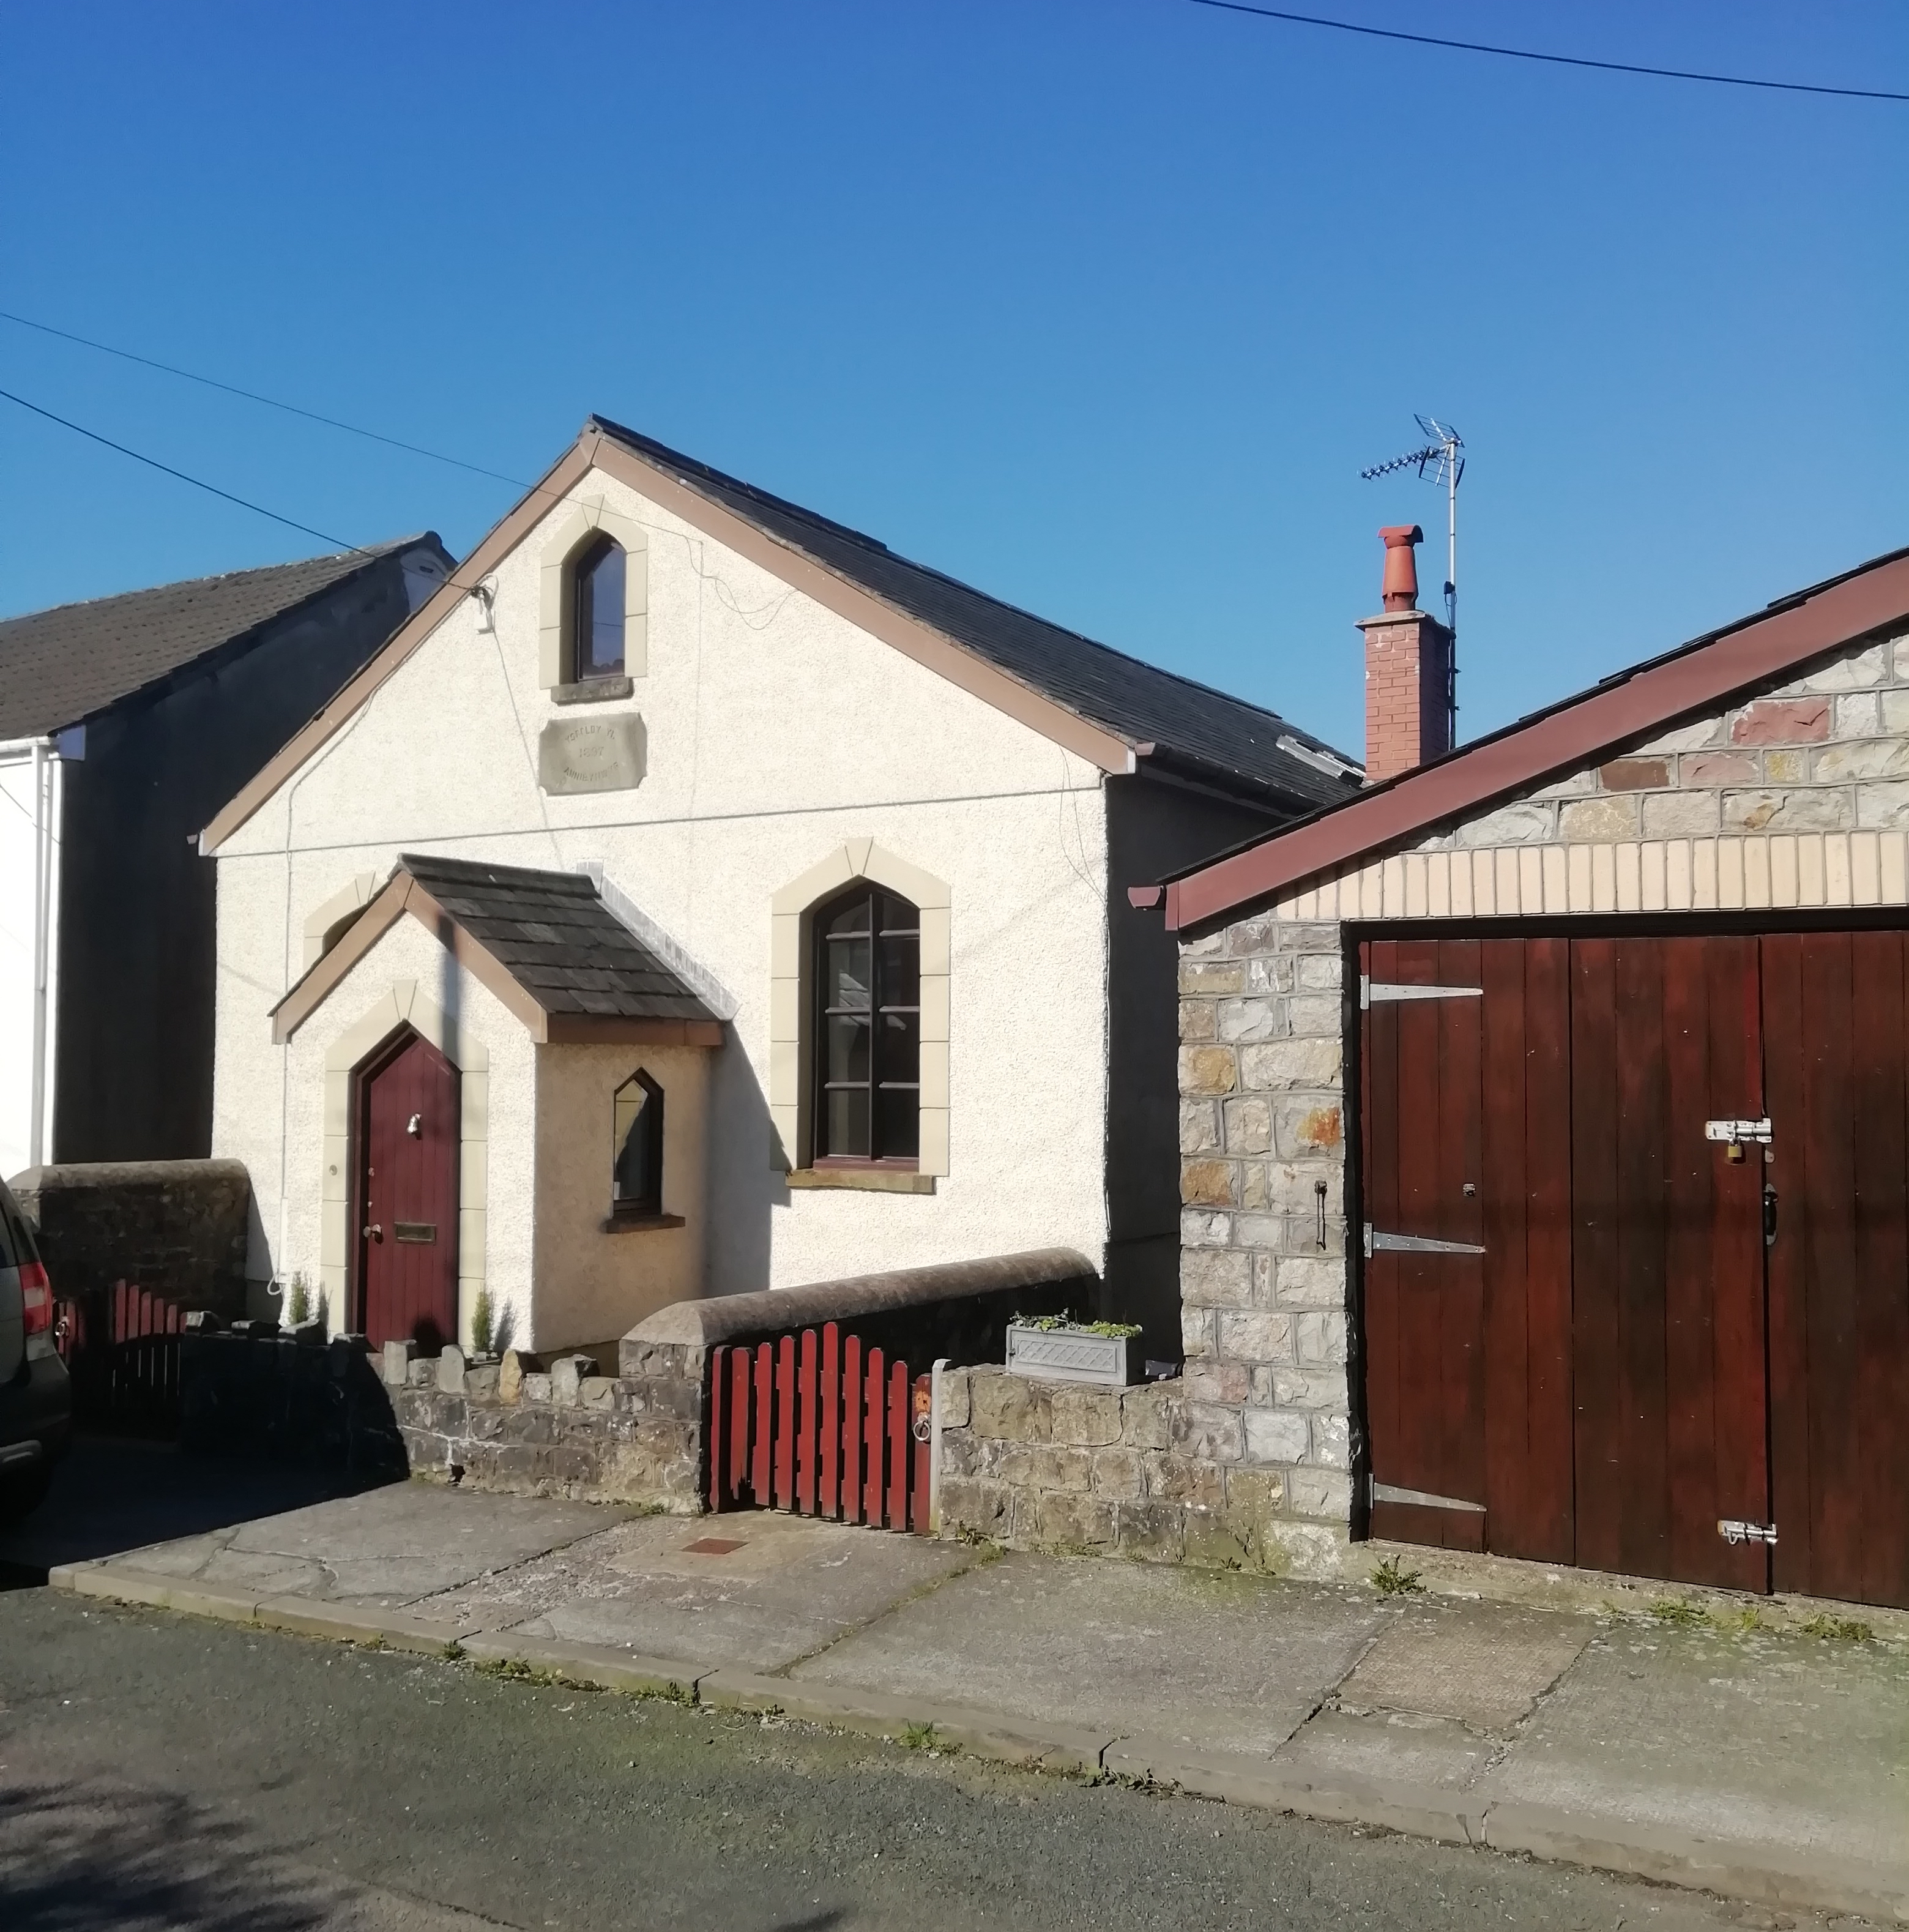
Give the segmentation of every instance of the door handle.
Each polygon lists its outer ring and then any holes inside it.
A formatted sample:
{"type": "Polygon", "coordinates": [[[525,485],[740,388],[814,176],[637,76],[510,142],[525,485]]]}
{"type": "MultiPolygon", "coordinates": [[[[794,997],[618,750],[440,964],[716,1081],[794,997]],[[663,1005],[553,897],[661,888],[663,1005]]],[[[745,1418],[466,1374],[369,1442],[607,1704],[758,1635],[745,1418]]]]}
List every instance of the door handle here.
{"type": "Polygon", "coordinates": [[[1778,1196],[1774,1186],[1766,1181],[1762,1194],[1764,1240],[1767,1248],[1773,1247],[1776,1239],[1778,1226],[1778,1196]]]}
{"type": "Polygon", "coordinates": [[[383,1233],[382,1224],[369,1224],[363,1229],[364,1237],[382,1241],[383,1233]]]}

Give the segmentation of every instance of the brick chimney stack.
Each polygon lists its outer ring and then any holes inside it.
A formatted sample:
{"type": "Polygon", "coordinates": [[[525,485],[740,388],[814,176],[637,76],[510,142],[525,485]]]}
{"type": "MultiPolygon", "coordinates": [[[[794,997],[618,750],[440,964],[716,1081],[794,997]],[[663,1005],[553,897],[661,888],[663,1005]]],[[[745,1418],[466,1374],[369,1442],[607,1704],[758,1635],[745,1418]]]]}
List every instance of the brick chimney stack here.
{"type": "Polygon", "coordinates": [[[1386,546],[1381,614],[1359,621],[1365,647],[1366,780],[1375,784],[1448,752],[1452,743],[1452,634],[1445,625],[1416,608],[1418,592],[1414,546],[1423,539],[1423,531],[1416,525],[1384,527],[1378,532],[1386,546]]]}

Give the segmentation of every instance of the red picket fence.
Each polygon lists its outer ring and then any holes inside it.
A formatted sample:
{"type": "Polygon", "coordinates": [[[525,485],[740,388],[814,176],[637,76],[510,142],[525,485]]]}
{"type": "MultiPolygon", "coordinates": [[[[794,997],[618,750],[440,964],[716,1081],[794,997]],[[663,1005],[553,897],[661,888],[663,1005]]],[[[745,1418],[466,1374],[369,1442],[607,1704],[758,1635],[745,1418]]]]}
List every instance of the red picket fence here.
{"type": "Polygon", "coordinates": [[[73,1378],[75,1418],[89,1424],[142,1434],[171,1434],[177,1427],[179,1409],[179,1336],[184,1328],[184,1310],[154,1294],[122,1280],[90,1303],[70,1300],[56,1302],[55,1342],[73,1378]]]}
{"type": "Polygon", "coordinates": [[[712,1511],[755,1506],[925,1534],[928,1532],[930,1376],[912,1376],[906,1361],[892,1360],[832,1323],[749,1347],[719,1347],[712,1352],[710,1420],[712,1511]]]}

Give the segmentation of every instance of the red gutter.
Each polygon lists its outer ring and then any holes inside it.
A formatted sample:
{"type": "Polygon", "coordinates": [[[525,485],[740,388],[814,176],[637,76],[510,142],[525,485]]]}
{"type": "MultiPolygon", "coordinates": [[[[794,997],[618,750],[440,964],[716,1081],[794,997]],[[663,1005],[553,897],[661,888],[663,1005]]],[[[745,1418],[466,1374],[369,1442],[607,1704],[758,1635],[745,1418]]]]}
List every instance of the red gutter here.
{"type": "Polygon", "coordinates": [[[1582,766],[1599,754],[1909,616],[1909,556],[1899,556],[1835,582],[1817,593],[1572,703],[1520,727],[1407,775],[1308,823],[1227,856],[1165,886],[1167,929],[1182,931],[1216,922],[1290,886],[1427,830],[1434,825],[1582,766]]]}

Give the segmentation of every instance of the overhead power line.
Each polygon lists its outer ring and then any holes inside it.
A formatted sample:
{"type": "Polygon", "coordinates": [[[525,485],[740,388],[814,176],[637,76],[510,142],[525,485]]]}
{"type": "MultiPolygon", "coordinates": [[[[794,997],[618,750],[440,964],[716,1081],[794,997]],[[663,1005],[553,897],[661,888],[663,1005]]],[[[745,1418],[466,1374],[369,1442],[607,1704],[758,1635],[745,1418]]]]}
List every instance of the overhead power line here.
{"type": "Polygon", "coordinates": [[[1190,0],[1192,4],[1287,23],[1301,24],[1389,40],[1601,71],[1770,91],[1863,100],[1909,103],[1909,92],[1855,88],[1711,73],[1559,54],[1431,35],[1248,4],[1246,0],[1190,0]]]}
{"type": "Polygon", "coordinates": [[[376,554],[247,500],[99,434],[10,392],[0,388],[0,398],[86,439],[224,500],[326,543],[335,550],[370,556],[376,554]]]}
{"type": "Polygon", "coordinates": [[[523,489],[531,487],[521,479],[332,417],[7,311],[0,310],[0,320],[313,422],[523,489]]]}

